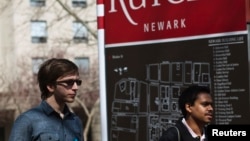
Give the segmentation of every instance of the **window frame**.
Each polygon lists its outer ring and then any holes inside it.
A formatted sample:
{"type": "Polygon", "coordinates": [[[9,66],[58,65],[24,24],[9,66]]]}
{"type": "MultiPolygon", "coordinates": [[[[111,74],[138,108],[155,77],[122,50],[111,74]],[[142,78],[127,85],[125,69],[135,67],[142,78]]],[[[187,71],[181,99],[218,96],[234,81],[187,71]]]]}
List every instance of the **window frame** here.
{"type": "Polygon", "coordinates": [[[86,26],[84,26],[81,22],[77,21],[73,21],[73,26],[72,24],[73,28],[72,26],[73,30],[73,41],[76,43],[84,43],[88,42],[88,32],[86,26]]]}
{"type": "Polygon", "coordinates": [[[30,6],[35,7],[42,7],[46,5],[46,1],[44,0],[30,0],[30,6]]]}
{"type": "Polygon", "coordinates": [[[90,71],[90,58],[88,57],[78,57],[74,58],[74,61],[77,66],[78,66],[80,75],[86,75],[87,74],[88,75],[90,71]]]}
{"type": "Polygon", "coordinates": [[[44,20],[32,20],[31,23],[31,42],[34,43],[47,43],[47,37],[48,39],[47,32],[47,22],[44,20]]]}
{"type": "Polygon", "coordinates": [[[74,8],[78,7],[85,8],[87,7],[87,0],[72,0],[72,7],[76,7],[74,8]]]}
{"type": "Polygon", "coordinates": [[[32,60],[32,73],[35,75],[37,75],[41,64],[45,61],[46,61],[46,58],[42,57],[34,57],[36,58],[32,58],[31,62],[32,60]]]}

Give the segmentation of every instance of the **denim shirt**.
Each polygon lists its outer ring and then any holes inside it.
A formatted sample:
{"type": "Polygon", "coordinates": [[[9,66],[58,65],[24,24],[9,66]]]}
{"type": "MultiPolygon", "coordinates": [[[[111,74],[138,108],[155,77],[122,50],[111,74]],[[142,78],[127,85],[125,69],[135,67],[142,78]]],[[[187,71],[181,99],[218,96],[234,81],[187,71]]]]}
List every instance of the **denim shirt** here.
{"type": "Polygon", "coordinates": [[[50,105],[45,101],[42,101],[40,105],[25,112],[18,117],[15,122],[12,129],[9,139],[9,141],[83,141],[83,134],[82,121],[76,115],[69,111],[68,107],[66,106],[65,105],[64,114],[64,118],[62,119],[58,113],[54,111],[50,105]]]}

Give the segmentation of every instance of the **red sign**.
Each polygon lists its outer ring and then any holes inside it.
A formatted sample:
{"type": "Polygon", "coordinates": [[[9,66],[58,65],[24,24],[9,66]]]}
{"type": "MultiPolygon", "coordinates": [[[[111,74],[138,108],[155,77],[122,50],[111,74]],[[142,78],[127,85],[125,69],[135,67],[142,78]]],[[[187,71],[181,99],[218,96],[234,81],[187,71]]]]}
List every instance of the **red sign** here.
{"type": "Polygon", "coordinates": [[[250,22],[250,0],[246,0],[246,21],[249,22],[250,22]]]}
{"type": "Polygon", "coordinates": [[[228,0],[104,0],[105,8],[104,24],[105,28],[105,43],[108,44],[121,43],[150,40],[172,38],[192,36],[237,31],[246,30],[245,21],[246,14],[244,9],[245,7],[245,0],[228,0]]]}

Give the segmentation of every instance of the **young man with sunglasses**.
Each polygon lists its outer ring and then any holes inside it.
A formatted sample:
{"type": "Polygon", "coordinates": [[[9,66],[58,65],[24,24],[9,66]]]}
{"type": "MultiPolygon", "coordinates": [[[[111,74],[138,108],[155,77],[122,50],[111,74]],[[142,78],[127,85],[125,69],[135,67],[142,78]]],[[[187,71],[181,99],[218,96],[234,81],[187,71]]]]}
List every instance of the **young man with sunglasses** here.
{"type": "Polygon", "coordinates": [[[65,59],[59,59],[53,58],[44,62],[41,66],[38,72],[38,80],[39,86],[41,93],[41,101],[40,105],[25,112],[20,115],[16,120],[13,126],[9,140],[10,141],[47,141],[51,140],[66,141],[83,141],[83,134],[82,121],[75,114],[70,111],[66,103],[72,103],[77,93],[77,91],[82,82],[79,77],[79,73],[78,68],[74,63],[69,60],[65,59]]]}

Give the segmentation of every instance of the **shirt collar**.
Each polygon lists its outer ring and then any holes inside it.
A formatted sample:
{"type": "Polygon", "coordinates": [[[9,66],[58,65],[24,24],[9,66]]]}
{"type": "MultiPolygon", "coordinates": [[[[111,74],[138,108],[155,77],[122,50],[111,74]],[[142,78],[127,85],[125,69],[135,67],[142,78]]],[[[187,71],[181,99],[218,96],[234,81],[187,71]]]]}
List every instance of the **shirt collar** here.
{"type": "MultiPolygon", "coordinates": [[[[194,138],[200,137],[195,133],[193,131],[189,126],[186,121],[184,117],[182,120],[182,122],[187,128],[189,132],[192,136],[194,138]]],[[[203,129],[203,133],[201,137],[200,140],[200,141],[204,141],[205,140],[205,136],[204,132],[205,133],[203,129]]]]}
{"type": "MultiPolygon", "coordinates": [[[[40,105],[44,112],[48,115],[54,112],[55,112],[53,108],[44,100],[40,103],[42,104],[40,105]]],[[[71,113],[70,112],[70,111],[67,105],[65,105],[65,107],[63,111],[63,112],[65,116],[71,113]]]]}

